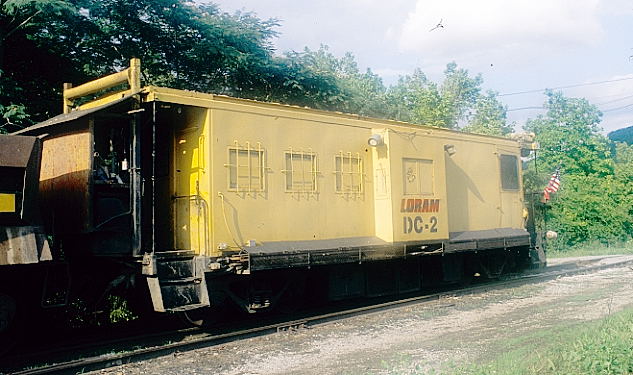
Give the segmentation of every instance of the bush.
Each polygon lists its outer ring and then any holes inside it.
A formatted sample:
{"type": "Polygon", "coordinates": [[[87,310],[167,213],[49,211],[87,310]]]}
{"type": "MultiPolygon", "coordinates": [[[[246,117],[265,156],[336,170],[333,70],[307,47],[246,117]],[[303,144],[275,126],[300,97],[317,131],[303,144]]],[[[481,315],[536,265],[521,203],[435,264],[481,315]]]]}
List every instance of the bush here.
{"type": "Polygon", "coordinates": [[[564,185],[560,192],[554,196],[547,214],[548,227],[558,232],[560,236],[557,242],[559,246],[573,246],[588,242],[598,242],[604,244],[624,242],[630,239],[633,227],[633,196],[630,191],[629,185],[613,176],[602,177],[577,175],[567,175],[564,180],[564,185]]]}

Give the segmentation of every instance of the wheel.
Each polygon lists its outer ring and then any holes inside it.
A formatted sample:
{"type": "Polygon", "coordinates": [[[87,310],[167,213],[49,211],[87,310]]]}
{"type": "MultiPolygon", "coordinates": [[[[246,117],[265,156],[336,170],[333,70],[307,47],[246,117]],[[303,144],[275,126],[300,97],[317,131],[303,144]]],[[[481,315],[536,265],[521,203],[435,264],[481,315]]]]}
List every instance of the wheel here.
{"type": "Polygon", "coordinates": [[[208,324],[206,324],[208,319],[207,316],[211,316],[211,309],[207,308],[202,308],[198,309],[179,312],[178,314],[182,321],[186,324],[190,326],[197,327],[203,327],[208,324]]]}
{"type": "Polygon", "coordinates": [[[226,320],[228,314],[226,307],[220,306],[216,306],[212,307],[205,307],[192,310],[178,312],[178,314],[181,320],[188,326],[206,329],[217,327],[218,323],[226,320]]]}

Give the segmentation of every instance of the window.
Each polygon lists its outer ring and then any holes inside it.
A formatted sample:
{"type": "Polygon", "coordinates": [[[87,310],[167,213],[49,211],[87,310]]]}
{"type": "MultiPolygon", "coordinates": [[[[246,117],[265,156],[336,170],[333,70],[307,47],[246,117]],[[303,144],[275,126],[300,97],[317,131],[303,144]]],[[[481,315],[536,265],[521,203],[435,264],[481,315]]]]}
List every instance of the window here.
{"type": "Polygon", "coordinates": [[[518,162],[517,156],[513,155],[501,155],[500,159],[501,181],[502,189],[507,190],[519,190],[518,162]]]}
{"type": "Polygon", "coordinates": [[[434,175],[433,160],[421,159],[403,158],[403,179],[404,195],[434,195],[434,175]]]}
{"type": "Polygon", "coordinates": [[[354,155],[350,152],[345,153],[341,152],[335,156],[335,188],[337,193],[343,193],[360,194],[363,190],[363,167],[362,160],[359,154],[354,155]]]}
{"type": "Polygon", "coordinates": [[[281,171],[286,175],[286,191],[291,192],[317,192],[317,176],[318,172],[317,155],[312,152],[303,152],[290,150],[290,151],[285,152],[285,170],[281,171]]]}
{"type": "Polygon", "coordinates": [[[228,185],[229,191],[244,192],[259,192],[265,190],[265,154],[259,142],[254,149],[248,141],[245,146],[241,146],[236,142],[234,146],[228,148],[228,164],[224,165],[229,168],[228,185]]]}

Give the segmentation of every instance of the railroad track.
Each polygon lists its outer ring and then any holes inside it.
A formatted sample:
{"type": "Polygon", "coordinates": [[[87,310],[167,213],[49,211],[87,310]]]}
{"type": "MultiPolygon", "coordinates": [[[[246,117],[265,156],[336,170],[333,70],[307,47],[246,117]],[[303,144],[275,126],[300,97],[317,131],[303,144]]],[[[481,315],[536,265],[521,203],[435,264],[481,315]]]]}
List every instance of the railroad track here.
{"type": "Polygon", "coordinates": [[[396,300],[365,306],[307,316],[297,319],[269,323],[219,334],[213,334],[194,328],[159,334],[122,339],[100,344],[104,347],[125,341],[139,341],[144,340],[161,341],[164,342],[118,353],[104,354],[33,368],[20,370],[6,373],[18,375],[57,374],[76,374],[126,364],[191,350],[278,332],[316,326],[346,319],[363,314],[378,313],[390,309],[436,301],[448,295],[452,296],[474,294],[494,289],[503,289],[537,281],[541,282],[564,276],[593,272],[605,269],[633,265],[633,257],[624,257],[609,263],[580,267],[560,268],[560,266],[546,269],[540,272],[517,275],[510,275],[500,280],[479,284],[474,286],[396,300]]]}

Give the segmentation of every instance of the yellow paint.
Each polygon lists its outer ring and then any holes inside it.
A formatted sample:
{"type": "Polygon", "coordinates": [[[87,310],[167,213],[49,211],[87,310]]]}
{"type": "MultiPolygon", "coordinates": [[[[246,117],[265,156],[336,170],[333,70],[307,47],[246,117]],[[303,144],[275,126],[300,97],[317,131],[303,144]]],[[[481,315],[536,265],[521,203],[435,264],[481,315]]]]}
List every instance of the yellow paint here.
{"type": "Polygon", "coordinates": [[[163,88],[147,87],[147,100],[158,100],[182,106],[182,121],[177,121],[174,141],[175,171],[174,195],[199,196],[199,200],[176,203],[175,235],[178,248],[187,248],[214,256],[220,256],[223,248],[234,251],[253,242],[314,240],[374,236],[390,242],[411,241],[439,241],[448,239],[449,232],[490,229],[504,227],[523,228],[521,191],[500,192],[499,152],[519,155],[519,143],[505,138],[474,135],[443,129],[410,125],[397,122],[362,118],[356,116],[163,88]],[[313,154],[317,157],[316,190],[287,191],[287,152],[313,154]],[[363,194],[346,195],[336,191],[336,154],[356,154],[363,160],[363,194]],[[230,149],[246,150],[257,148],[263,149],[265,165],[260,169],[264,179],[260,186],[257,166],[242,165],[238,177],[240,189],[230,187],[230,149]],[[385,145],[371,148],[366,142],[372,134],[381,134],[385,145]],[[265,188],[244,189],[250,175],[252,185],[265,188]],[[445,145],[452,145],[456,152],[450,156],[445,150],[445,145]],[[408,181],[414,173],[420,180],[408,181]]]}
{"type": "Polygon", "coordinates": [[[174,166],[173,204],[174,214],[174,241],[176,249],[183,250],[194,250],[196,253],[210,255],[211,231],[212,226],[210,220],[209,209],[209,185],[208,174],[205,168],[205,161],[206,135],[209,129],[207,109],[187,108],[178,115],[178,122],[174,124],[175,130],[175,136],[173,145],[175,161],[174,166]]]}
{"type": "Polygon", "coordinates": [[[143,99],[147,101],[159,101],[178,109],[171,122],[174,132],[172,143],[172,214],[175,248],[218,257],[225,251],[237,251],[245,246],[274,241],[300,241],[375,236],[389,242],[438,241],[448,240],[450,232],[491,229],[503,227],[522,228],[522,191],[501,191],[499,153],[519,155],[519,142],[504,138],[467,134],[456,131],[283,105],[156,87],[145,87],[143,99]],[[337,155],[354,155],[362,166],[362,192],[342,195],[337,189],[337,155]],[[368,146],[367,139],[378,133],[385,143],[376,147],[368,146]],[[299,157],[286,157],[290,154],[312,155],[309,163],[299,157]],[[448,146],[456,152],[451,155],[445,150],[448,146]],[[263,165],[248,164],[263,159],[263,165]],[[235,165],[231,158],[241,160],[235,165]]]}
{"type": "Polygon", "coordinates": [[[16,210],[15,194],[10,194],[0,193],[0,212],[5,213],[11,212],[15,212],[16,210]]]}
{"type": "Polygon", "coordinates": [[[133,57],[130,61],[130,67],[122,71],[108,75],[104,77],[88,82],[76,87],[72,87],[69,83],[64,84],[63,94],[64,106],[64,113],[70,113],[73,105],[73,100],[95,93],[99,92],[124,83],[128,83],[129,90],[118,93],[107,95],[103,98],[94,101],[90,104],[81,107],[84,109],[105,104],[121,97],[140,90],[140,59],[133,57]]]}

